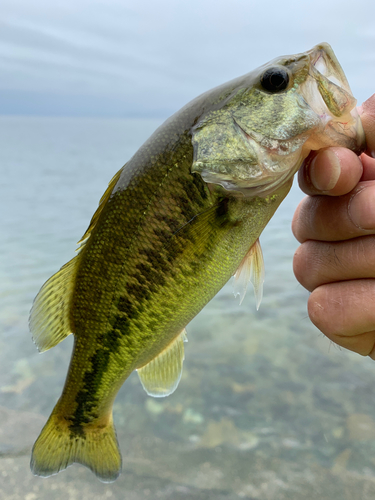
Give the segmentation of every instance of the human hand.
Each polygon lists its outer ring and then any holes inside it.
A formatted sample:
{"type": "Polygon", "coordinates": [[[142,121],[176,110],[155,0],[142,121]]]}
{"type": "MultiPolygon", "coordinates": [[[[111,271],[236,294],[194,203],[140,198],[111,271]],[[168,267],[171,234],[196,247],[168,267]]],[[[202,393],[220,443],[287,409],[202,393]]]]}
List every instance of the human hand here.
{"type": "Polygon", "coordinates": [[[301,244],[294,256],[294,272],[298,280],[311,294],[308,301],[308,313],[312,322],[329,338],[339,345],[375,360],[375,94],[359,108],[367,142],[367,151],[358,158],[352,151],[340,147],[329,148],[312,153],[299,172],[299,183],[302,190],[309,195],[299,204],[293,218],[292,229],[295,236],[301,244]]]}

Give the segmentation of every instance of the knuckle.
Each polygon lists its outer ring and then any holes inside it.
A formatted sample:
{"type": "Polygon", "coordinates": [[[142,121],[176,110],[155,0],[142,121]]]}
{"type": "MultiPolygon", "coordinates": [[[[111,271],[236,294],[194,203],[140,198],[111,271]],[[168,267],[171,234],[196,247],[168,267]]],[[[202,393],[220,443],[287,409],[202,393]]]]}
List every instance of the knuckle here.
{"type": "Polygon", "coordinates": [[[293,270],[296,277],[300,284],[309,291],[313,291],[318,286],[331,281],[333,272],[339,265],[335,249],[332,245],[322,242],[311,240],[307,240],[295,251],[293,262],[293,270]]]}
{"type": "Polygon", "coordinates": [[[356,251],[355,259],[362,265],[366,265],[367,269],[373,269],[375,266],[375,236],[369,235],[362,238],[358,238],[358,247],[356,251]]]}
{"type": "Polygon", "coordinates": [[[327,296],[328,292],[328,286],[322,285],[314,290],[310,296],[308,302],[308,314],[313,324],[323,333],[330,338],[342,334],[342,332],[338,318],[340,314],[337,309],[342,307],[342,302],[338,301],[335,303],[335,307],[332,307],[332,301],[329,301],[327,296]]]}
{"type": "Polygon", "coordinates": [[[301,245],[296,251],[294,255],[293,262],[293,270],[296,278],[301,285],[305,288],[311,291],[311,272],[310,259],[311,261],[310,248],[311,246],[309,240],[301,245]]]}
{"type": "Polygon", "coordinates": [[[315,197],[307,196],[300,202],[295,212],[292,222],[292,231],[296,239],[301,243],[309,239],[309,234],[312,234],[312,229],[314,209],[314,205],[316,202],[315,197]]]}
{"type": "Polygon", "coordinates": [[[301,202],[300,202],[295,211],[292,221],[291,229],[294,236],[299,242],[300,240],[299,236],[300,232],[301,224],[300,212],[303,201],[301,202]]]}

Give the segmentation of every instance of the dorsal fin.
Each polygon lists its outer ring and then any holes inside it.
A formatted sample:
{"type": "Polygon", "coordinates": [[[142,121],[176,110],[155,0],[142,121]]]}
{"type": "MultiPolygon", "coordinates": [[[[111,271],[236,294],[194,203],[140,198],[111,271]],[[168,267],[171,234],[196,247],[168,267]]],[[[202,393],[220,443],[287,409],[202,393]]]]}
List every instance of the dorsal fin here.
{"type": "Polygon", "coordinates": [[[89,226],[84,234],[77,244],[81,246],[76,250],[80,251],[85,242],[89,237],[95,226],[106,203],[109,199],[114,188],[116,184],[119,179],[123,169],[126,166],[124,165],[113,177],[109,183],[106,190],[99,201],[99,205],[92,218],[90,222],[89,226]]]}
{"type": "Polygon", "coordinates": [[[56,345],[72,333],[70,318],[70,303],[72,296],[75,279],[77,264],[79,259],[79,255],[68,262],[43,285],[35,299],[30,313],[29,324],[33,339],[38,348],[41,352],[45,351],[56,345]]]}
{"type": "MultiPolygon", "coordinates": [[[[76,272],[80,257],[78,255],[65,265],[44,284],[35,299],[30,314],[29,324],[34,341],[41,352],[47,350],[56,345],[72,333],[70,317],[70,307],[75,281],[76,272]]],[[[111,180],[105,192],[101,198],[97,209],[92,218],[89,226],[84,235],[78,243],[80,246],[78,250],[82,249],[86,241],[89,237],[97,222],[101,213],[113,190],[121,174],[122,170],[121,168],[111,180]]]]}
{"type": "Polygon", "coordinates": [[[264,270],[264,262],[259,237],[249,250],[242,261],[234,276],[234,296],[240,295],[240,304],[241,304],[246,293],[249,281],[251,281],[253,285],[256,302],[256,308],[259,309],[263,294],[263,287],[265,271],[264,270]]]}
{"type": "Polygon", "coordinates": [[[183,343],[187,341],[185,328],[166,348],[147,364],[137,370],[142,385],[148,395],[155,397],[164,397],[173,393],[177,387],[181,378],[184,358],[184,348],[183,343]]]}

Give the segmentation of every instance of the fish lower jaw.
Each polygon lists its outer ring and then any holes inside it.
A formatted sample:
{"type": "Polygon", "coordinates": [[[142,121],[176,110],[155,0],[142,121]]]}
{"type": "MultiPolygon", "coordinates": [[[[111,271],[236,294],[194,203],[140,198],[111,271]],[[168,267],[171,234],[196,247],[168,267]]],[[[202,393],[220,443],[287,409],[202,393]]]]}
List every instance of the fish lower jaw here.
{"type": "Polygon", "coordinates": [[[359,155],[365,151],[366,147],[366,140],[362,124],[359,115],[355,109],[351,114],[342,121],[332,120],[326,125],[325,132],[337,142],[339,146],[345,147],[350,149],[359,155]]]}
{"type": "Polygon", "coordinates": [[[313,134],[306,142],[303,149],[314,150],[330,147],[342,147],[347,148],[359,155],[365,151],[366,145],[365,135],[363,129],[359,116],[352,112],[341,119],[333,119],[330,115],[327,119],[323,118],[322,127],[313,134]]]}
{"type": "Polygon", "coordinates": [[[294,168],[286,171],[276,173],[267,177],[256,183],[251,184],[249,181],[239,181],[229,180],[231,181],[216,180],[213,184],[219,184],[233,196],[243,196],[247,198],[258,197],[264,198],[282,191],[289,190],[292,184],[292,180],[294,175],[298,170],[302,162],[302,159],[294,168]]]}

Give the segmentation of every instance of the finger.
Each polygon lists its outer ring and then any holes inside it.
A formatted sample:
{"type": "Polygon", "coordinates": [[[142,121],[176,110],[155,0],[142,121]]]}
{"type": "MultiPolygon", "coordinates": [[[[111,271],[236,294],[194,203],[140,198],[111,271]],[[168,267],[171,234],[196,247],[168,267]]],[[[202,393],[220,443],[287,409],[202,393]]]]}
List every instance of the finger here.
{"type": "Polygon", "coordinates": [[[362,122],[366,137],[367,148],[366,153],[373,158],[375,158],[375,94],[365,101],[359,109],[362,122]]]}
{"type": "Polygon", "coordinates": [[[360,181],[375,180],[375,159],[370,157],[365,154],[362,154],[360,158],[363,166],[363,173],[360,181]]]}
{"type": "Polygon", "coordinates": [[[296,278],[307,290],[312,291],[319,286],[333,282],[353,280],[363,278],[375,278],[375,236],[366,236],[362,237],[333,243],[309,240],[305,242],[299,247],[295,253],[293,263],[293,267],[296,278]]]}
{"type": "Polygon", "coordinates": [[[298,179],[300,187],[305,193],[310,195],[323,194],[328,194],[332,196],[339,196],[348,193],[354,188],[361,178],[363,169],[362,164],[360,160],[355,153],[345,148],[333,147],[311,153],[298,173],[298,179]]]}
{"type": "Polygon", "coordinates": [[[375,338],[375,309],[372,305],[375,299],[375,279],[366,279],[337,283],[333,283],[319,287],[311,294],[308,303],[308,310],[311,321],[330,339],[341,346],[365,356],[369,355],[374,356],[375,338]]]}
{"type": "Polygon", "coordinates": [[[352,192],[346,195],[338,197],[322,196],[307,197],[302,200],[295,212],[292,223],[292,231],[299,242],[303,242],[309,239],[325,241],[336,241],[348,239],[371,234],[375,234],[375,181],[368,181],[364,182],[360,182],[352,192]]]}

